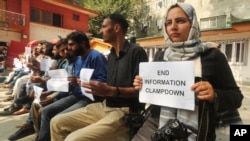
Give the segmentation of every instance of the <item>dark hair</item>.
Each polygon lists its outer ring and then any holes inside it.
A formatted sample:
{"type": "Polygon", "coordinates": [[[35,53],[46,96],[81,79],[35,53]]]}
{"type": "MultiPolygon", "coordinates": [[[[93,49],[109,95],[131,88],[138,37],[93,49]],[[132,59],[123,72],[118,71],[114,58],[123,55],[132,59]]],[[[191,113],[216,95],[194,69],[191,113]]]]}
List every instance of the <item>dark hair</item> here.
{"type": "Polygon", "coordinates": [[[119,14],[111,14],[109,15],[108,15],[104,18],[109,18],[113,24],[119,24],[120,25],[123,32],[126,33],[128,29],[129,24],[128,23],[128,22],[123,15],[119,14]]]}
{"type": "Polygon", "coordinates": [[[42,45],[48,43],[48,41],[44,40],[40,40],[39,43],[40,44],[42,45]]]}
{"type": "Polygon", "coordinates": [[[49,42],[47,42],[46,45],[45,55],[50,57],[53,58],[52,49],[53,51],[53,44],[49,42]]]}
{"type": "MultiPolygon", "coordinates": [[[[177,5],[177,3],[172,5],[168,8],[167,13],[167,14],[165,18],[167,18],[169,11],[173,9],[174,8],[179,7],[181,6],[177,5]]],[[[167,25],[166,20],[164,24],[166,28],[166,23],[167,25]]],[[[185,13],[185,12],[184,11],[184,13],[185,13]]]]}
{"type": "Polygon", "coordinates": [[[168,12],[174,8],[179,7],[180,7],[177,3],[175,4],[174,4],[169,7],[167,12],[170,13],[168,12]]]}
{"type": "Polygon", "coordinates": [[[61,38],[57,41],[56,46],[56,47],[58,50],[60,46],[63,45],[67,45],[67,39],[63,38],[61,38]]]}
{"type": "MultiPolygon", "coordinates": [[[[184,11],[180,5],[179,6],[177,2],[176,4],[171,5],[167,11],[168,14],[171,9],[172,11],[172,9],[177,7],[181,9],[188,18],[189,21],[192,25],[192,22],[189,18],[189,17],[185,11],[184,11]]],[[[166,22],[164,23],[165,25],[166,27],[166,22]]],[[[166,17],[168,16],[167,14],[166,17]]]]}
{"type": "Polygon", "coordinates": [[[67,35],[66,39],[68,40],[72,40],[78,44],[81,44],[84,40],[85,44],[85,45],[89,50],[90,46],[89,40],[87,36],[84,32],[78,31],[73,31],[75,32],[71,32],[71,33],[67,35]]]}

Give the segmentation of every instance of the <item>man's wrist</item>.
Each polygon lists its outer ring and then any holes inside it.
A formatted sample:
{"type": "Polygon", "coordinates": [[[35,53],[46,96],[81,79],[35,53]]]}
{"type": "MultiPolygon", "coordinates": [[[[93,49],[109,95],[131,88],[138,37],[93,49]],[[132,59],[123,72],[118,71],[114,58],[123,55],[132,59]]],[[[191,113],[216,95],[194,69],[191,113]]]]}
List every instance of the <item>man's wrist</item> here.
{"type": "Polygon", "coordinates": [[[112,94],[110,95],[113,97],[118,97],[120,94],[120,90],[118,86],[112,86],[111,89],[112,94]]]}
{"type": "Polygon", "coordinates": [[[116,86],[116,97],[119,97],[120,95],[120,90],[118,86],[116,86]]]}

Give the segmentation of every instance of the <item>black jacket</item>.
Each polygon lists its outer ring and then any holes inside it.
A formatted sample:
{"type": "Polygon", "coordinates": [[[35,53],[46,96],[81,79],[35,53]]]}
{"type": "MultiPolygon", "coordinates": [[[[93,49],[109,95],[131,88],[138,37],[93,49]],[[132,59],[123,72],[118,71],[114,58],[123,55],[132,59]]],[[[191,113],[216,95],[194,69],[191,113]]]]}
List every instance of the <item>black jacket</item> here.
{"type": "MultiPolygon", "coordinates": [[[[197,138],[198,141],[215,141],[215,127],[220,123],[228,123],[238,121],[242,121],[237,110],[241,105],[243,96],[240,90],[235,81],[231,70],[225,56],[221,53],[219,49],[214,48],[208,50],[200,55],[201,59],[202,71],[202,81],[209,81],[213,87],[215,92],[216,97],[214,102],[202,101],[199,102],[199,131],[198,132],[200,133],[197,138]]],[[[152,117],[159,117],[160,106],[155,106],[152,111],[152,117]]],[[[161,61],[163,60],[162,56],[157,58],[161,61]]]]}

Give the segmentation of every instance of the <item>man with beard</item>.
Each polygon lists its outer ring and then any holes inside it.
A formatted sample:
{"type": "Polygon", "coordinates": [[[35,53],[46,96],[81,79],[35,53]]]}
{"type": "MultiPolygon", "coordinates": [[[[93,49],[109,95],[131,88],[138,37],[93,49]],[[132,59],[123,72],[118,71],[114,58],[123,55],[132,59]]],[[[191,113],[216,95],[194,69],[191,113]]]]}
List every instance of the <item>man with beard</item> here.
{"type": "MultiPolygon", "coordinates": [[[[16,89],[20,89],[19,91],[26,94],[22,96],[16,93],[20,97],[17,97],[12,105],[17,105],[17,106],[21,105],[25,105],[20,110],[15,112],[14,114],[23,114],[28,112],[30,111],[28,110],[33,108],[31,107],[34,96],[32,92],[33,90],[33,85],[39,85],[37,86],[46,88],[45,83],[48,78],[44,74],[43,76],[37,75],[29,75],[28,74],[27,79],[20,80],[22,81],[20,87],[16,87],[16,89]],[[30,90],[26,92],[26,89],[30,90]]],[[[38,46],[40,46],[36,48],[38,49],[36,53],[43,54],[42,56],[46,58],[50,58],[53,59],[51,67],[51,69],[56,69],[57,63],[56,63],[59,59],[59,55],[58,51],[54,48],[52,43],[48,43],[45,41],[40,41],[38,46]]],[[[16,140],[34,133],[32,117],[31,118],[31,113],[29,113],[23,125],[17,126],[21,128],[18,130],[7,139],[11,140],[16,140]]],[[[39,62],[37,59],[36,61],[38,64],[38,66],[34,67],[37,72],[38,70],[39,62]]],[[[36,59],[35,55],[34,58],[32,59],[36,59]]],[[[31,63],[30,66],[32,66],[31,63]]]]}
{"type": "MultiPolygon", "coordinates": [[[[45,91],[42,92],[41,100],[40,104],[34,103],[33,102],[29,113],[29,114],[26,119],[24,124],[19,126],[21,128],[18,130],[7,139],[12,140],[17,140],[24,137],[34,133],[35,132],[33,126],[36,127],[37,127],[37,121],[41,122],[40,121],[40,116],[38,112],[35,115],[34,111],[39,111],[40,108],[43,108],[40,105],[44,106],[50,104],[48,103],[52,103],[55,96],[57,96],[59,92],[45,91]]],[[[37,53],[48,54],[53,54],[52,59],[53,59],[51,67],[51,69],[66,69],[66,66],[69,64],[67,60],[66,55],[59,53],[60,46],[61,48],[65,48],[67,47],[67,43],[66,39],[61,39],[55,44],[53,44],[53,50],[49,49],[48,51],[44,50],[41,49],[43,45],[45,42],[44,41],[40,41],[37,53]]],[[[44,85],[45,87],[46,82],[48,79],[47,77],[35,76],[29,76],[30,81],[34,83],[40,83],[44,85]]],[[[23,101],[26,101],[30,99],[29,96],[25,96],[24,98],[23,96],[23,101]]]]}
{"type": "MultiPolygon", "coordinates": [[[[92,74],[91,80],[95,80],[101,82],[106,82],[106,62],[107,64],[106,58],[102,54],[97,51],[90,48],[89,40],[86,35],[82,32],[75,31],[69,34],[66,39],[68,43],[67,49],[65,52],[69,58],[69,64],[67,68],[69,75],[68,79],[70,82],[69,87],[69,91],[68,96],[62,98],[43,108],[41,112],[41,118],[40,129],[37,140],[42,141],[50,141],[50,119],[59,113],[64,113],[75,110],[75,109],[86,106],[88,104],[94,102],[86,97],[84,93],[82,93],[81,89],[79,84],[77,84],[77,80],[80,75],[80,70],[83,68],[89,68],[94,69],[93,76],[92,74]]],[[[97,97],[94,97],[96,101],[101,100],[97,97]]]]}
{"type": "MultiPolygon", "coordinates": [[[[68,61],[68,65],[64,66],[69,74],[68,80],[70,81],[69,88],[69,93],[61,92],[56,96],[57,100],[50,104],[44,107],[41,111],[41,116],[39,133],[37,135],[36,140],[46,141],[50,141],[50,119],[59,113],[63,113],[75,110],[75,109],[86,106],[88,104],[94,102],[86,97],[81,91],[80,85],[77,84],[77,80],[79,77],[81,68],[89,68],[94,69],[93,76],[92,74],[91,80],[95,80],[101,82],[106,82],[106,58],[102,54],[95,50],[90,49],[90,45],[89,40],[86,35],[82,32],[75,31],[71,33],[66,37],[67,43],[67,47],[60,47],[59,50],[67,56],[68,61]]],[[[96,101],[101,100],[97,97],[94,97],[96,101]]]]}
{"type": "Polygon", "coordinates": [[[112,48],[108,57],[107,83],[97,82],[98,81],[83,82],[81,86],[90,89],[84,92],[91,93],[96,96],[101,96],[106,99],[101,102],[93,103],[74,111],[57,115],[51,121],[51,136],[53,141],[99,141],[103,140],[108,141],[129,140],[129,127],[125,125],[124,120],[125,115],[130,114],[139,114],[143,108],[144,110],[144,104],[139,103],[139,91],[135,90],[133,86],[133,80],[135,76],[139,74],[139,66],[140,62],[148,62],[148,57],[143,48],[135,44],[129,43],[125,38],[128,27],[128,22],[121,14],[111,14],[104,18],[100,32],[104,41],[111,44],[112,48]]]}

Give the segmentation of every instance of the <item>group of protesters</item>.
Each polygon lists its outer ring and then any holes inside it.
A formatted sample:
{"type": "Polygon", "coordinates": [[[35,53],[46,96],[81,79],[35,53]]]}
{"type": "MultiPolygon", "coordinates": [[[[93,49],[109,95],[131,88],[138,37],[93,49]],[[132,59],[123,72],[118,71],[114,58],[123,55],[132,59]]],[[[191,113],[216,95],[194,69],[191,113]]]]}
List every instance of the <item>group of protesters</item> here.
{"type": "Polygon", "coordinates": [[[91,48],[89,40],[86,34],[80,31],[73,31],[63,38],[54,43],[42,40],[38,42],[38,45],[32,48],[30,54],[26,51],[20,54],[16,67],[0,87],[10,89],[10,96],[4,101],[13,101],[10,106],[1,111],[0,115],[16,115],[28,113],[24,124],[13,134],[8,139],[13,141],[35,133],[35,141],[99,141],[103,140],[108,141],[142,141],[181,140],[214,141],[216,138],[216,129],[233,124],[241,124],[242,122],[237,108],[240,108],[243,96],[233,77],[233,76],[225,57],[219,50],[217,44],[208,42],[204,43],[199,40],[200,34],[199,28],[197,22],[195,11],[191,5],[182,3],[177,3],[170,7],[166,14],[164,28],[164,36],[166,41],[169,46],[164,52],[162,57],[158,61],[181,61],[198,60],[198,65],[195,76],[197,80],[190,86],[195,95],[195,111],[152,105],[148,109],[145,103],[139,102],[139,93],[142,88],[143,82],[143,78],[139,76],[139,64],[143,62],[148,62],[148,56],[143,48],[137,44],[131,43],[125,38],[129,25],[128,21],[120,14],[111,14],[106,16],[103,21],[100,31],[104,42],[110,43],[112,47],[107,58],[100,52],[91,48]],[[51,80],[50,72],[56,70],[65,70],[67,73],[68,91],[56,90],[51,90],[48,85],[51,80]],[[94,70],[89,80],[84,80],[80,77],[82,73],[82,68],[94,70]],[[49,69],[45,70],[41,69],[42,64],[45,59],[49,59],[50,64],[49,69]],[[171,128],[178,125],[179,132],[171,128]],[[38,99],[38,87],[42,89],[38,99]],[[171,134],[167,134],[166,129],[171,130],[171,134]],[[138,117],[142,117],[141,121],[138,117]]]}

